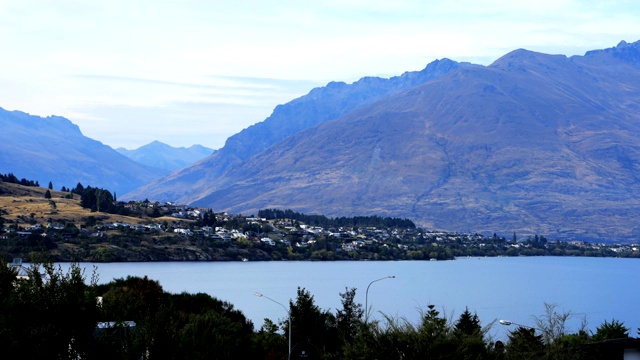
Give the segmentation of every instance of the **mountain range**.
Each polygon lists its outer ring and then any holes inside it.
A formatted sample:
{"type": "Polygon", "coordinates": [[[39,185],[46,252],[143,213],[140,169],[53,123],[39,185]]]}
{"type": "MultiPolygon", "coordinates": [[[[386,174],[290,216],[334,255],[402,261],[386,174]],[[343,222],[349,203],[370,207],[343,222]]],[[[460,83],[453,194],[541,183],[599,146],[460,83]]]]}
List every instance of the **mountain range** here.
{"type": "Polygon", "coordinates": [[[331,216],[372,215],[407,217],[426,228],[452,231],[528,235],[539,234],[554,239],[634,241],[640,232],[635,220],[640,213],[640,43],[622,42],[611,48],[587,52],[584,56],[549,55],[520,49],[504,55],[489,66],[462,64],[445,59],[431,63],[423,70],[388,79],[364,78],[352,84],[333,83],[276,108],[269,118],[229,138],[224,147],[205,159],[134,190],[128,197],[178,201],[229,212],[251,214],[262,208],[283,208],[331,216]]]}
{"type": "Polygon", "coordinates": [[[13,174],[20,178],[37,181],[45,187],[50,181],[55,189],[75,187],[79,182],[86,186],[102,187],[122,195],[169,172],[168,171],[143,165],[120,154],[110,147],[83,135],[78,126],[67,119],[59,116],[40,117],[17,111],[8,111],[0,108],[0,172],[13,174]]]}
{"type": "Polygon", "coordinates": [[[152,142],[133,150],[129,150],[121,147],[115,150],[121,154],[131,159],[147,166],[163,169],[169,172],[174,171],[196,162],[212,154],[215,150],[199,145],[193,145],[187,148],[183,147],[173,147],[159,141],[152,142]]]}
{"type": "Polygon", "coordinates": [[[259,209],[277,208],[330,216],[376,215],[409,218],[425,229],[521,236],[544,235],[549,239],[636,242],[640,229],[634,221],[640,213],[640,43],[621,42],[615,47],[587,52],[582,56],[550,55],[519,49],[502,56],[488,67],[442,59],[428,64],[425,69],[389,78],[365,77],[353,83],[332,82],[286,104],[277,106],[268,118],[230,137],[223,148],[214,151],[198,146],[176,149],[156,141],[133,151],[112,148],[84,136],[76,125],[59,116],[42,117],[0,109],[0,171],[46,184],[51,181],[56,189],[80,183],[116,191],[119,199],[172,201],[234,213],[255,214],[259,209]]]}
{"type": "Polygon", "coordinates": [[[409,72],[388,79],[376,77],[365,77],[351,84],[340,82],[331,82],[326,86],[313,89],[306,95],[276,107],[271,115],[263,121],[255,124],[228,138],[224,146],[208,157],[192,165],[150,183],[126,195],[130,200],[147,197],[164,201],[177,201],[181,203],[191,203],[201,198],[218,178],[223,176],[226,172],[241,165],[250,158],[266,150],[270,147],[303,130],[313,128],[322,123],[336,119],[354,110],[429,81],[459,67],[472,66],[468,63],[460,63],[447,59],[433,61],[421,71],[409,72]]]}

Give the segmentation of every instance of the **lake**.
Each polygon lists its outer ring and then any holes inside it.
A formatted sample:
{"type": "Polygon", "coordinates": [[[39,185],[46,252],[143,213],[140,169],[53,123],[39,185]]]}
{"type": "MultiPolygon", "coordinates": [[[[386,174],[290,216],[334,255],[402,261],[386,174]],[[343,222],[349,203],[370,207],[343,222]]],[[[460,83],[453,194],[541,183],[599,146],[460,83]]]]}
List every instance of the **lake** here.
{"type": "MultiPolygon", "coordinates": [[[[584,316],[587,320],[589,329],[593,331],[606,320],[618,319],[631,329],[630,336],[636,336],[640,322],[640,292],[636,278],[640,272],[640,259],[568,257],[485,257],[459,259],[452,261],[371,261],[309,262],[278,261],[264,262],[165,262],[80,264],[86,271],[85,276],[90,279],[93,266],[97,266],[100,284],[131,275],[158,280],[165,291],[173,292],[205,293],[232,304],[252,320],[257,330],[262,326],[265,317],[277,322],[287,316],[285,309],[272,301],[253,295],[258,292],[288,307],[288,299],[295,299],[298,286],[308,290],[320,308],[335,313],[341,305],[339,294],[352,287],[357,288],[356,301],[364,305],[367,301],[371,311],[369,319],[383,319],[382,314],[396,318],[405,319],[415,325],[419,323],[420,315],[431,303],[438,310],[454,320],[467,308],[478,315],[484,326],[496,320],[489,333],[497,340],[506,340],[506,333],[511,329],[496,323],[501,318],[520,324],[534,326],[534,316],[542,316],[545,310],[544,302],[556,304],[558,313],[570,311],[574,315],[568,326],[568,332],[576,332],[584,316]],[[364,297],[367,287],[371,282],[368,297],[364,297]],[[396,278],[384,278],[391,275],[396,278]]],[[[69,264],[61,264],[65,270],[69,264]]]]}

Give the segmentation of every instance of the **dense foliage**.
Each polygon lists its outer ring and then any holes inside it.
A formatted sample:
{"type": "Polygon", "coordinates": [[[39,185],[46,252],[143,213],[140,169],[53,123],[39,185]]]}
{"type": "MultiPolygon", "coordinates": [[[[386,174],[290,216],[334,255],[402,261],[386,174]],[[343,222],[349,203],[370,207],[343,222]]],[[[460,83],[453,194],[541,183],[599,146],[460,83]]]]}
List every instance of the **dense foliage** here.
{"type": "Polygon", "coordinates": [[[289,209],[285,210],[275,209],[264,209],[258,211],[258,216],[267,220],[282,219],[289,219],[299,221],[311,226],[336,227],[373,227],[396,228],[401,228],[412,229],[416,228],[415,224],[409,219],[404,219],[387,217],[373,216],[366,216],[344,217],[330,218],[323,215],[308,215],[301,213],[295,212],[289,209]]]}
{"type": "Polygon", "coordinates": [[[86,188],[82,188],[82,191],[76,188],[76,190],[81,196],[81,206],[84,208],[88,208],[94,211],[109,213],[113,213],[116,212],[117,208],[115,204],[114,197],[109,191],[104,189],[87,186],[86,188]]]}
{"type": "Polygon", "coordinates": [[[288,303],[288,315],[276,322],[268,318],[258,331],[233,305],[205,294],[171,293],[164,291],[159,283],[146,277],[129,277],[98,285],[96,268],[89,281],[77,265],[73,264],[67,273],[50,263],[29,267],[26,279],[16,279],[18,268],[0,261],[0,345],[6,358],[41,359],[274,359],[365,359],[589,359],[610,358],[620,348],[611,348],[611,344],[627,341],[633,344],[637,340],[628,338],[629,329],[616,320],[603,323],[592,335],[583,330],[574,334],[565,332],[564,323],[572,314],[555,312],[555,305],[546,304],[546,313],[537,319],[535,328],[517,327],[509,333],[505,343],[491,339],[487,334],[493,324],[482,326],[478,317],[467,309],[456,318],[442,314],[431,305],[422,315],[418,324],[388,317],[383,321],[368,321],[367,310],[354,301],[356,288],[348,289],[340,295],[343,306],[334,313],[317,307],[312,295],[305,288],[298,288],[297,297],[288,303]]]}
{"type": "Polygon", "coordinates": [[[38,181],[28,180],[24,178],[20,179],[12,173],[4,174],[0,174],[0,181],[17,184],[25,186],[31,186],[38,187],[40,186],[38,181]]]}

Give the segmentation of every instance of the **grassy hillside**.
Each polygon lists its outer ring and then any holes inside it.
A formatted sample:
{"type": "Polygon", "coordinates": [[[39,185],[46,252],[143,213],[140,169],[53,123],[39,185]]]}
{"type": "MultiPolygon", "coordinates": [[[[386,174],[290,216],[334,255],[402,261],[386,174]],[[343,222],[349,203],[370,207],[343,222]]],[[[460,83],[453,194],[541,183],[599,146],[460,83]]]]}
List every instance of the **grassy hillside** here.
{"type": "Polygon", "coordinates": [[[211,240],[205,241],[173,232],[173,228],[191,227],[192,220],[163,217],[152,218],[143,214],[128,216],[90,211],[81,207],[79,196],[74,194],[72,198],[66,198],[69,193],[51,190],[51,199],[45,199],[46,188],[24,186],[12,183],[0,182],[0,215],[4,223],[4,230],[0,232],[0,256],[9,261],[17,256],[27,261],[47,259],[54,261],[80,261],[95,262],[128,261],[233,260],[245,258],[262,259],[265,255],[260,253],[250,254],[247,250],[214,248],[211,240]],[[142,224],[163,224],[168,230],[139,231],[132,228],[123,228],[113,229],[106,226],[115,223],[142,224]],[[48,229],[47,224],[61,224],[65,229],[48,229]],[[30,231],[29,226],[40,224],[43,229],[30,231]]]}
{"type": "Polygon", "coordinates": [[[22,225],[38,223],[44,226],[48,223],[73,223],[79,228],[85,223],[90,216],[99,217],[101,222],[105,223],[122,222],[127,222],[131,224],[136,224],[150,220],[143,218],[102,213],[96,214],[80,206],[80,195],[72,194],[73,198],[64,198],[71,193],[50,190],[51,199],[45,199],[46,188],[26,186],[10,183],[0,182],[0,214],[5,220],[5,225],[16,224],[22,225]]]}

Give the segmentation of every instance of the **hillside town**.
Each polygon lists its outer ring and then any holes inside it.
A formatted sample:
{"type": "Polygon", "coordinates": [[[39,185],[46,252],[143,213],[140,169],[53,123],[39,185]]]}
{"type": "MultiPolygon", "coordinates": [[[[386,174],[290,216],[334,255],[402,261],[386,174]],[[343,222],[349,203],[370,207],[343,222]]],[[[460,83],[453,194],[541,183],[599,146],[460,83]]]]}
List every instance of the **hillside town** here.
{"type": "Polygon", "coordinates": [[[364,217],[333,219],[322,216],[309,216],[289,211],[262,211],[256,216],[233,214],[171,203],[151,202],[147,200],[117,203],[118,211],[127,215],[132,221],[109,221],[109,217],[100,213],[84,218],[82,222],[64,222],[51,218],[51,222],[39,223],[26,219],[4,223],[0,235],[2,253],[6,258],[19,257],[27,259],[38,254],[60,261],[150,261],[173,260],[236,261],[298,260],[449,260],[461,257],[505,256],[575,256],[640,257],[639,246],[635,244],[592,243],[581,241],[558,241],[539,235],[520,236],[514,232],[508,236],[495,234],[490,236],[421,229],[408,220],[396,221],[400,226],[380,226],[381,217],[364,217]]]}

